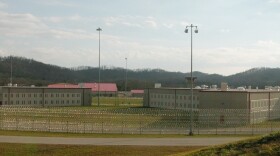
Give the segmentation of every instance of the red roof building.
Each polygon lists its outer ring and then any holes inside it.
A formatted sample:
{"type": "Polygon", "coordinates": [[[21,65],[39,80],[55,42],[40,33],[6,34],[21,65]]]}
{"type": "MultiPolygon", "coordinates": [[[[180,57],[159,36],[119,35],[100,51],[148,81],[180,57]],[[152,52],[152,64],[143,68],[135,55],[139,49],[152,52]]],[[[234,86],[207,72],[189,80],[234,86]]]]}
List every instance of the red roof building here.
{"type": "MultiPolygon", "coordinates": [[[[56,84],[52,84],[48,85],[48,88],[91,88],[92,93],[97,94],[98,90],[98,83],[87,83],[71,84],[63,83],[60,83],[56,84]]],[[[118,91],[117,87],[115,83],[100,83],[99,89],[101,94],[105,96],[111,96],[116,95],[117,91],[118,91]]]]}
{"type": "Polygon", "coordinates": [[[134,94],[144,94],[144,90],[131,90],[131,93],[134,94]]]}
{"type": "MultiPolygon", "coordinates": [[[[116,92],[118,91],[117,87],[115,83],[100,83],[99,90],[101,92],[116,92]]],[[[78,84],[84,88],[91,88],[92,90],[92,92],[97,92],[98,90],[98,83],[80,83],[81,84],[78,84]]]]}
{"type": "Polygon", "coordinates": [[[62,83],[58,83],[56,84],[52,84],[48,85],[48,88],[80,88],[79,85],[74,84],[62,83]]]}
{"type": "Polygon", "coordinates": [[[134,97],[143,97],[144,95],[144,90],[131,90],[131,95],[134,97]]]}

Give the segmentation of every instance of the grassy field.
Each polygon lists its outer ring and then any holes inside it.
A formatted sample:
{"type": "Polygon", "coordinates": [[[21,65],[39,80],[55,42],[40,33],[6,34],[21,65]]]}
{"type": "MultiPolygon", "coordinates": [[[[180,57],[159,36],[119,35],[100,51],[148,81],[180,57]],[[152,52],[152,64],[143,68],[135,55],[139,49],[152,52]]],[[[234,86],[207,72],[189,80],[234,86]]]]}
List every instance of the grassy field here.
{"type": "Polygon", "coordinates": [[[215,137],[252,137],[252,135],[205,135],[196,135],[192,136],[180,134],[110,134],[90,133],[85,133],[87,134],[79,133],[72,133],[52,132],[46,132],[28,131],[24,131],[6,130],[0,130],[0,135],[5,136],[32,136],[37,137],[35,136],[54,137],[69,137],[73,138],[77,137],[82,138],[185,138],[189,137],[194,138],[201,138],[210,137],[208,138],[215,137]]]}
{"type": "MultiPolygon", "coordinates": [[[[143,98],[126,97],[100,97],[100,105],[103,106],[143,106],[143,98]]],[[[97,97],[93,97],[92,100],[92,104],[93,106],[97,106],[98,100],[98,98],[97,97]]]]}
{"type": "Polygon", "coordinates": [[[191,151],[198,149],[203,147],[180,147],[176,146],[172,147],[150,146],[90,146],[68,145],[48,145],[40,144],[42,145],[36,144],[16,144],[0,143],[0,156],[14,156],[18,155],[25,156],[38,156],[36,155],[45,156],[75,156],[79,155],[88,156],[105,156],[109,155],[114,156],[150,156],[159,155],[161,156],[170,155],[182,152],[191,151]]]}
{"type": "Polygon", "coordinates": [[[178,154],[175,155],[177,156],[217,156],[215,155],[225,156],[229,155],[231,156],[244,155],[248,155],[252,156],[256,155],[267,156],[273,156],[280,155],[280,133],[276,133],[261,137],[256,137],[256,138],[238,142],[238,143],[229,144],[220,146],[202,149],[198,151],[194,152],[189,152],[178,154]]]}

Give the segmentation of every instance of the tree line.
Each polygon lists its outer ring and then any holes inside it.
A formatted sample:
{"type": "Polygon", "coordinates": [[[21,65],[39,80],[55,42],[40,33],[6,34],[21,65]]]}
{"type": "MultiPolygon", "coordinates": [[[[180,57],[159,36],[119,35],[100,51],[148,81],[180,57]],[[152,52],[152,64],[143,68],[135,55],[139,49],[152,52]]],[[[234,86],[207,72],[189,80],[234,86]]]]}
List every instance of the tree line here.
{"type": "MultiPolygon", "coordinates": [[[[11,80],[11,70],[12,72],[12,82],[22,86],[27,86],[31,85],[40,86],[46,86],[52,83],[69,83],[92,82],[98,82],[98,67],[92,67],[84,66],[72,68],[67,68],[43,63],[35,60],[22,57],[11,56],[9,57],[0,57],[0,85],[7,85],[11,80]]],[[[254,68],[247,71],[228,76],[224,76],[216,74],[210,74],[199,72],[194,72],[193,75],[198,78],[194,85],[218,85],[222,82],[227,82],[231,87],[249,86],[262,88],[267,85],[272,86],[280,85],[280,68],[254,68]]],[[[127,90],[134,89],[141,89],[154,87],[154,83],[161,83],[163,87],[184,87],[188,86],[184,78],[190,76],[190,73],[174,72],[170,72],[160,69],[137,69],[135,70],[127,70],[127,90]]],[[[119,90],[124,90],[125,82],[125,74],[126,70],[123,68],[102,66],[101,71],[101,82],[107,82],[116,83],[119,90]]]]}

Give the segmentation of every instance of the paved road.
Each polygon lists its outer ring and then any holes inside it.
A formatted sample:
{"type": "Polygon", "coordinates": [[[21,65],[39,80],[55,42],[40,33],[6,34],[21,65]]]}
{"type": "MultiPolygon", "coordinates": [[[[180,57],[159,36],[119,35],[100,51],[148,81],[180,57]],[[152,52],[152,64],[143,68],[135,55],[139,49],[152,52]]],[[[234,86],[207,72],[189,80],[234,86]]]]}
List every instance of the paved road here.
{"type": "Polygon", "coordinates": [[[209,146],[223,144],[231,142],[242,140],[247,138],[239,137],[226,137],[220,138],[222,137],[214,138],[74,138],[52,137],[37,137],[15,136],[0,136],[0,142],[5,143],[22,143],[45,144],[57,144],[80,145],[133,145],[144,146],[142,145],[149,146],[209,146]]]}

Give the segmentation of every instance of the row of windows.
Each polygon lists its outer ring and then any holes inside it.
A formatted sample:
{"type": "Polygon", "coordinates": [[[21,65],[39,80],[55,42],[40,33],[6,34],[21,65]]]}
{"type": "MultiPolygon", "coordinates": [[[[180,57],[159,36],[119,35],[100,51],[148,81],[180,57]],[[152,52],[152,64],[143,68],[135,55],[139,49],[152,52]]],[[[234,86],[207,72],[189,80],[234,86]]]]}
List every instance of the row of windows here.
{"type": "MultiPolygon", "coordinates": [[[[167,102],[163,103],[165,102],[151,102],[151,104],[152,106],[163,107],[175,108],[175,104],[173,103],[167,102]]],[[[187,108],[191,108],[191,104],[183,103],[178,103],[177,102],[176,107],[187,108]]],[[[193,108],[197,108],[198,106],[199,105],[194,103],[193,108]]]]}
{"type": "MultiPolygon", "coordinates": [[[[69,96],[74,97],[79,97],[82,95],[79,93],[71,93],[73,94],[67,93],[55,93],[57,94],[53,93],[45,93],[44,96],[47,97],[71,97],[69,96]]],[[[23,94],[19,93],[10,93],[10,97],[12,98],[15,97],[19,98],[20,97],[36,97],[34,98],[38,97],[42,97],[44,95],[41,93],[21,93],[23,94]]],[[[4,94],[4,97],[8,97],[8,94],[4,94]]]]}
{"type": "MultiPolygon", "coordinates": [[[[164,99],[174,99],[175,95],[173,94],[151,94],[151,98],[164,99]]],[[[191,100],[191,96],[187,95],[176,95],[176,99],[185,100],[191,100]]],[[[193,96],[193,100],[199,100],[199,97],[197,96],[193,96]]]]}
{"type": "MultiPolygon", "coordinates": [[[[80,104],[80,100],[51,100],[49,101],[45,101],[45,104],[80,104]]],[[[28,104],[28,105],[35,104],[43,104],[43,101],[42,100],[36,101],[37,100],[31,101],[32,100],[26,101],[20,101],[16,100],[16,101],[11,100],[10,103],[11,105],[15,104],[19,105],[19,104],[23,105],[28,104]]],[[[4,101],[4,104],[8,105],[8,101],[4,101]]]]}

